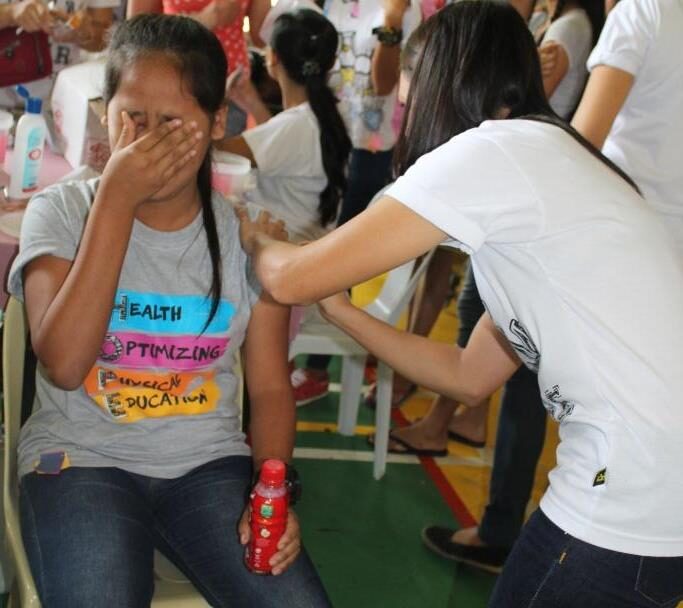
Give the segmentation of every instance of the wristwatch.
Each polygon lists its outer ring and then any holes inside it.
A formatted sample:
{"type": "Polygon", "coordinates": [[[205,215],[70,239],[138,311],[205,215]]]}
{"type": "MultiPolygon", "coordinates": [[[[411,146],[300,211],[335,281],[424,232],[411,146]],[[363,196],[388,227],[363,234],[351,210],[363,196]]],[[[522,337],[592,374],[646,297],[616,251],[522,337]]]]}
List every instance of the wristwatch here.
{"type": "Polygon", "coordinates": [[[376,36],[380,44],[387,46],[396,46],[401,43],[403,36],[402,30],[390,27],[383,26],[379,26],[372,29],[372,33],[376,36]]]}
{"type": "Polygon", "coordinates": [[[286,464],[285,484],[287,488],[289,496],[289,504],[292,505],[296,504],[300,500],[302,493],[302,483],[297,469],[292,464],[286,464]]]}

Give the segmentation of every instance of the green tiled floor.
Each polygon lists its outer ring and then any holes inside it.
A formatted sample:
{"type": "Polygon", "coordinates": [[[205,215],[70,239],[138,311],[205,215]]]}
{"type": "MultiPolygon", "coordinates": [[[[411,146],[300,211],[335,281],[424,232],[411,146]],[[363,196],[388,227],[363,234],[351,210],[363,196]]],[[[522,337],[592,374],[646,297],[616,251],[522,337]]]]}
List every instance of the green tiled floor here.
{"type": "MultiPolygon", "coordinates": [[[[372,463],[299,458],[296,462],[304,481],[304,498],[298,510],[302,522],[304,541],[336,608],[483,608],[495,580],[492,576],[462,567],[433,555],[421,543],[420,532],[425,523],[454,522],[452,513],[421,466],[417,464],[389,464],[385,478],[377,482],[372,478],[372,463]]],[[[316,448],[326,450],[370,450],[363,436],[345,437],[329,432],[298,432],[297,447],[316,448]]],[[[299,420],[310,422],[332,422],[336,420],[338,395],[332,395],[298,410],[299,420]]],[[[361,405],[360,424],[372,424],[375,413],[361,405]]],[[[333,364],[333,378],[337,377],[339,365],[333,364]]]]}

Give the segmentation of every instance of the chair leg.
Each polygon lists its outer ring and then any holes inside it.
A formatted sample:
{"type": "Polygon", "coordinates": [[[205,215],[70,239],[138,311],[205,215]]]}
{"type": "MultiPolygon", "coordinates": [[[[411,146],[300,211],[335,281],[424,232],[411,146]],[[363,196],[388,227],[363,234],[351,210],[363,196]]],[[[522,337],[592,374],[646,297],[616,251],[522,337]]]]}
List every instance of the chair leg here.
{"type": "Polygon", "coordinates": [[[366,356],[365,355],[343,356],[340,401],[338,419],[338,430],[340,434],[351,437],[354,433],[358,415],[366,356]]]}
{"type": "Polygon", "coordinates": [[[385,473],[386,467],[391,414],[391,404],[393,384],[393,370],[383,363],[379,361],[377,371],[377,391],[375,427],[375,441],[373,474],[375,479],[380,480],[385,473]]]}

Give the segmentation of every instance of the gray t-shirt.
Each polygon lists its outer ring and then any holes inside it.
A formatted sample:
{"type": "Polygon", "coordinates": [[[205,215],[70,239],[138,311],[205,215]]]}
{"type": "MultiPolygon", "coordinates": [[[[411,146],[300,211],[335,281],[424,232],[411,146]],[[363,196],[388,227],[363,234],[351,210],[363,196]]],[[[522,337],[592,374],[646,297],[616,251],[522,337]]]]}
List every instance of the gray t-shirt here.
{"type": "MultiPolygon", "coordinates": [[[[201,212],[190,225],[175,232],[158,232],[135,220],[102,350],[81,388],[71,392],[56,388],[38,368],[34,412],[22,430],[19,448],[19,475],[33,471],[42,453],[65,452],[71,466],[96,467],[111,466],[152,477],[175,478],[207,462],[228,455],[250,455],[250,450],[240,429],[239,379],[233,369],[260,289],[248,271],[248,261],[239,243],[239,225],[229,205],[216,195],[213,204],[221,244],[222,292],[219,308],[209,325],[204,329],[211,306],[210,288],[212,271],[201,212]]],[[[22,269],[32,260],[45,254],[73,261],[99,180],[57,184],[31,199],[23,221],[19,253],[9,274],[9,292],[23,300],[22,269]]]]}

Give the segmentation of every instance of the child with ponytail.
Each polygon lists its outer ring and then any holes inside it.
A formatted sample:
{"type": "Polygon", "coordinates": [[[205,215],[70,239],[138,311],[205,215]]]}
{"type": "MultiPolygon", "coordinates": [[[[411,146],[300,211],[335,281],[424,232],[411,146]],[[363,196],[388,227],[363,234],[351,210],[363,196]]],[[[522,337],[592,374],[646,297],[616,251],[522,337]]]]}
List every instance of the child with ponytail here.
{"type": "Polygon", "coordinates": [[[346,187],[346,167],[351,145],[333,93],[327,84],[328,71],[334,66],[338,44],[338,34],[331,22],[314,10],[302,9],[292,13],[285,13],[276,19],[267,50],[266,64],[269,74],[279,83],[283,98],[283,112],[273,117],[256,96],[242,100],[260,124],[238,136],[219,143],[217,147],[249,158],[257,170],[257,184],[255,190],[247,194],[248,201],[265,208],[274,216],[285,222],[291,239],[296,242],[314,240],[323,236],[335,226],[340,204],[346,187]]]}

